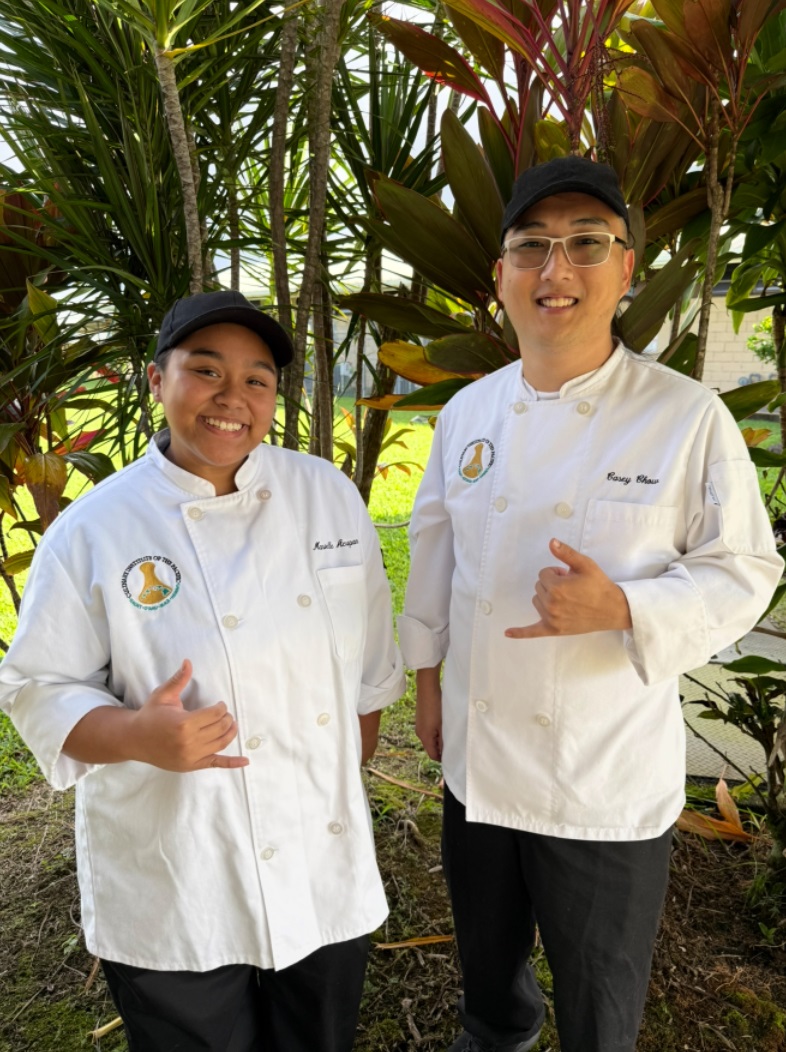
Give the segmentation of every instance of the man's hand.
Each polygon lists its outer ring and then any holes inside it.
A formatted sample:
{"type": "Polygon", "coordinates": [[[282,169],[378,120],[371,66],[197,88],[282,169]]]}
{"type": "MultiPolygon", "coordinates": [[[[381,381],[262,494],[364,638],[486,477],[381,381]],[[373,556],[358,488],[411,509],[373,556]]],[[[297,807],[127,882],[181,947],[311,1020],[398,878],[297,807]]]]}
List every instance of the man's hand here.
{"type": "Polygon", "coordinates": [[[440,678],[441,664],[433,668],[418,669],[416,673],[416,733],[429,757],[440,762],[442,755],[442,696],[440,678]]]}
{"type": "Polygon", "coordinates": [[[134,758],[165,770],[180,772],[194,771],[207,768],[234,768],[248,765],[246,757],[218,755],[237,736],[237,725],[223,701],[194,711],[186,711],[180,698],[192,676],[192,664],[187,658],[172,677],[153,691],[147,701],[136,711],[130,728],[131,746],[134,758]]]}
{"type": "Polygon", "coordinates": [[[527,627],[506,629],[505,634],[509,638],[524,639],[563,635],[573,635],[601,631],[630,629],[632,625],[629,607],[623,590],[610,579],[591,558],[555,539],[550,542],[550,550],[565,566],[547,567],[540,571],[532,602],[541,620],[527,627]]]}

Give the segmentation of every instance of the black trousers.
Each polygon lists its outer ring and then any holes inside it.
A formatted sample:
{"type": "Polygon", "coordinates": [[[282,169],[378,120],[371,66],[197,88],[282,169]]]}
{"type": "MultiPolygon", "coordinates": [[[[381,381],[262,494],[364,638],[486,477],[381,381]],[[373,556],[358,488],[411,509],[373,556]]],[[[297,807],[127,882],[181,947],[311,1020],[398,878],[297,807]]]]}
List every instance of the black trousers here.
{"type": "Polygon", "coordinates": [[[370,940],[364,937],[323,947],[294,965],[279,971],[263,970],[244,965],[230,965],[206,972],[155,971],[102,960],[104,973],[117,1010],[123,1019],[130,1052],[349,1052],[353,1046],[370,940]]]}
{"type": "Polygon", "coordinates": [[[460,1010],[465,1028],[481,1039],[502,1046],[526,1040],[538,1032],[544,1017],[543,1003],[529,961],[538,926],[553,978],[555,1014],[562,1052],[634,1052],[649,979],[653,949],[667,885],[672,830],[655,839],[631,842],[580,841],[537,835],[493,825],[467,821],[465,807],[445,788],[442,844],[444,870],[451,899],[464,984],[460,1010]]]}

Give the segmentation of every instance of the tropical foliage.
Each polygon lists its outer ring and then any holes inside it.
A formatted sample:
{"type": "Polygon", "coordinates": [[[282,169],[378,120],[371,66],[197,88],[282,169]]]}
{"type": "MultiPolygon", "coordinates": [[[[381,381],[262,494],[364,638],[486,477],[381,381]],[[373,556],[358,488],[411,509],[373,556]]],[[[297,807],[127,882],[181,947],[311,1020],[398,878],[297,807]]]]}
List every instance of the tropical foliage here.
{"type": "MultiPolygon", "coordinates": [[[[0,130],[9,160],[0,167],[0,528],[21,527],[30,539],[26,555],[4,556],[0,573],[18,601],[13,579],[62,502],[66,477],[78,470],[93,479],[138,456],[157,422],[144,377],[161,317],[174,297],[223,284],[252,291],[293,334],[297,357],[284,382],[285,420],[273,439],[341,461],[367,499],[389,431],[390,406],[434,408],[475,377],[516,358],[516,339],[497,301],[493,278],[502,208],[516,175],[534,162],[572,152],[588,153],[615,166],[630,202],[638,260],[634,295],[618,326],[632,348],[644,349],[670,315],[672,336],[660,359],[683,371],[701,371],[708,290],[723,268],[737,264],[730,296],[737,311],[770,306],[776,338],[783,328],[783,150],[779,149],[786,50],[786,0],[455,0],[394,6],[375,0],[295,0],[283,8],[265,0],[0,0],[0,130]],[[334,369],[345,362],[360,403],[352,429],[335,409],[334,369]],[[403,397],[393,392],[399,376],[422,388],[403,397]],[[17,499],[25,486],[34,496],[34,516],[17,499]]],[[[745,395],[761,404],[776,393],[771,385],[745,395]]]]}

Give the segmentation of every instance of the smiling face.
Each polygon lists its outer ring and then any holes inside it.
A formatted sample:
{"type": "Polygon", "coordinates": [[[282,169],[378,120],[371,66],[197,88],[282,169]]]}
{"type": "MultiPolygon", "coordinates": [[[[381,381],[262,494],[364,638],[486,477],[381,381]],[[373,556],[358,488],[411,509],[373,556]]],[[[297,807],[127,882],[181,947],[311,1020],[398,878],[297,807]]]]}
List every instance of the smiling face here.
{"type": "Polygon", "coordinates": [[[218,496],[235,491],[234,476],[251,451],[263,441],[270,429],[276,408],[277,372],[273,356],[267,345],[257,334],[242,326],[230,323],[220,323],[203,328],[184,339],[170,351],[162,364],[154,362],[147,367],[152,397],[163,406],[172,438],[165,455],[176,465],[212,483],[218,496]]]}
{"type": "MultiPolygon", "coordinates": [[[[611,323],[620,300],[630,286],[634,260],[633,252],[614,242],[607,262],[593,267],[576,267],[569,264],[562,245],[554,246],[546,265],[538,270],[518,270],[513,267],[506,252],[497,264],[498,296],[518,336],[525,376],[535,386],[543,390],[554,390],[569,379],[599,367],[612,351],[611,323]]],[[[527,210],[505,234],[505,239],[528,234],[561,237],[586,231],[605,231],[627,240],[626,224],[615,212],[597,198],[581,193],[563,193],[544,199],[527,210]]]]}

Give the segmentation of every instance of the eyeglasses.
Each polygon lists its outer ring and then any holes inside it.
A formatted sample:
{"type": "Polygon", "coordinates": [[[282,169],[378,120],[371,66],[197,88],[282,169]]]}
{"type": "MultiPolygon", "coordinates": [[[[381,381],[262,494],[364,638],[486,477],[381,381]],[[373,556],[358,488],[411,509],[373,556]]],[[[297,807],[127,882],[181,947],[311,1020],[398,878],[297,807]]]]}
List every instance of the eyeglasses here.
{"type": "Polygon", "coordinates": [[[523,270],[542,269],[547,264],[555,244],[562,244],[569,264],[576,267],[591,267],[603,264],[609,259],[612,243],[618,243],[628,249],[627,242],[609,232],[599,232],[591,231],[571,235],[561,238],[525,235],[512,238],[502,246],[502,255],[507,251],[512,267],[523,270]]]}

